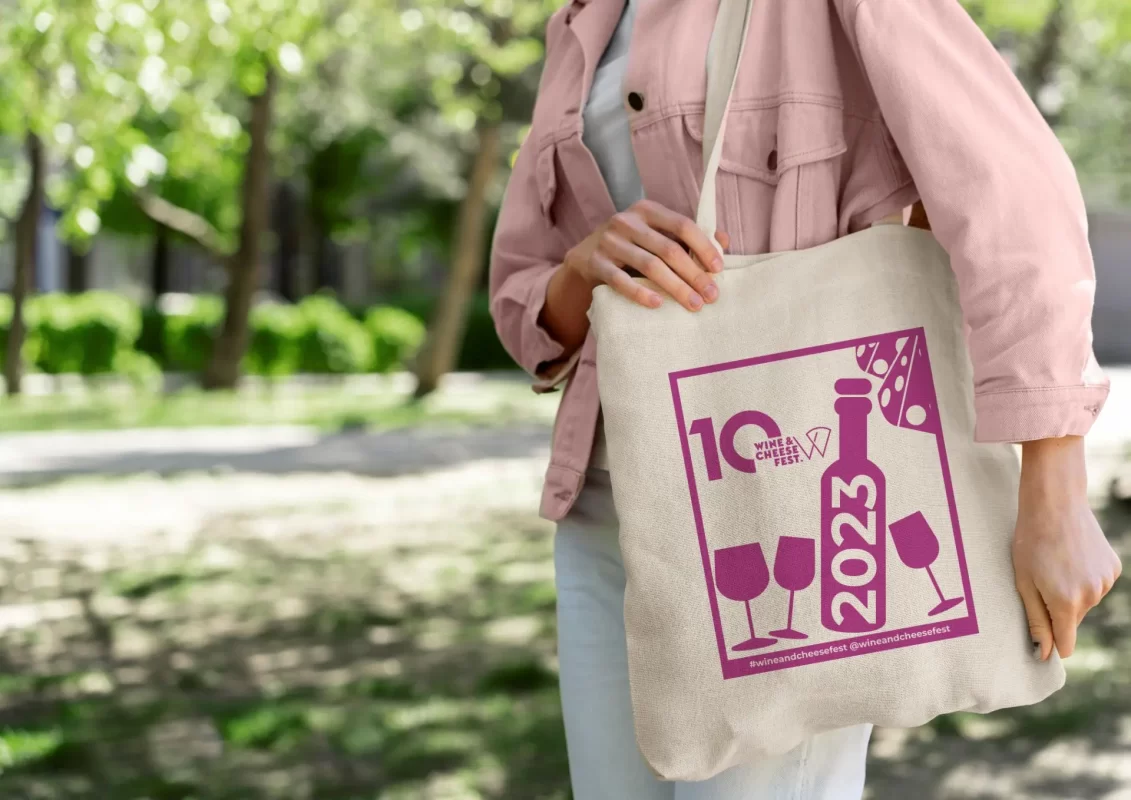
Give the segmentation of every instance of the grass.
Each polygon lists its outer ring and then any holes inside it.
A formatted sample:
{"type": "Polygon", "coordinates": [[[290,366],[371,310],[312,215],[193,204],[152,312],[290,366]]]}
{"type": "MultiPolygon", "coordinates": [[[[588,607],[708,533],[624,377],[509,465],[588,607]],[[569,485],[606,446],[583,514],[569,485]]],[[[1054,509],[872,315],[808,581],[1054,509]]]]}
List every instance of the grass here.
{"type": "Polygon", "coordinates": [[[412,402],[407,389],[389,380],[377,379],[337,385],[307,386],[257,384],[235,392],[206,392],[188,389],[168,394],[120,389],[0,399],[0,433],[67,430],[103,430],[133,428],[303,424],[330,430],[357,428],[395,428],[426,424],[499,424],[523,419],[550,422],[556,407],[555,399],[535,396],[524,380],[489,380],[474,386],[472,392],[463,387],[447,387],[421,402],[412,402]]]}
{"type": "MultiPolygon", "coordinates": [[[[156,536],[145,546],[86,560],[78,552],[49,557],[45,549],[0,555],[0,587],[7,603],[36,602],[1,577],[19,570],[58,571],[93,593],[82,615],[35,625],[39,643],[18,635],[0,638],[0,664],[15,666],[0,682],[0,798],[16,800],[443,800],[566,800],[568,779],[556,672],[553,668],[554,610],[552,580],[544,566],[551,554],[550,529],[530,515],[460,519],[450,530],[433,525],[424,532],[377,521],[364,528],[367,510],[383,501],[366,493],[357,505],[341,500],[321,506],[315,518],[274,513],[270,541],[224,517],[215,517],[187,548],[156,536]],[[537,617],[526,642],[492,642],[487,635],[494,621],[507,614],[537,617]],[[111,676],[98,687],[83,678],[92,673],[111,676]],[[230,561],[211,557],[218,546],[231,553],[230,561]],[[301,614],[286,612],[300,601],[301,614]]],[[[127,480],[106,483],[104,492],[127,492],[127,480]]]]}
{"type": "MultiPolygon", "coordinates": [[[[446,472],[381,479],[356,476],[311,499],[290,494],[301,476],[265,476],[254,488],[278,492],[280,505],[236,506],[237,513],[210,515],[188,536],[133,532],[117,543],[94,537],[52,547],[52,530],[27,527],[0,552],[0,611],[88,595],[79,612],[50,614],[0,636],[0,799],[18,800],[569,800],[568,774],[554,654],[556,640],[551,527],[533,516],[536,489],[484,462],[454,478],[446,472]],[[384,515],[417,481],[427,482],[428,515],[384,515]]],[[[1128,787],[1115,782],[1112,757],[1125,759],[1131,711],[1130,587],[1126,580],[1088,617],[1079,642],[1090,658],[1071,660],[1069,685],[1041,705],[987,715],[951,714],[910,732],[877,731],[869,771],[869,799],[994,800],[1016,797],[1102,799],[1128,787]],[[962,789],[957,776],[968,767],[995,775],[995,790],[962,789]],[[1053,763],[1059,748],[1072,753],[1072,769],[1053,763]]],[[[498,385],[479,403],[447,389],[427,413],[493,414],[518,386],[498,385]]],[[[1131,507],[1115,505],[1101,516],[1106,532],[1131,562],[1131,507]]],[[[79,508],[88,486],[20,489],[20,499],[79,508]]],[[[146,507],[136,482],[122,477],[99,484],[100,501],[146,507]]],[[[196,490],[231,491],[230,476],[194,477],[196,490]]],[[[328,405],[359,402],[319,388],[308,393],[328,405]]],[[[0,489],[0,504],[15,495],[0,489]]]]}

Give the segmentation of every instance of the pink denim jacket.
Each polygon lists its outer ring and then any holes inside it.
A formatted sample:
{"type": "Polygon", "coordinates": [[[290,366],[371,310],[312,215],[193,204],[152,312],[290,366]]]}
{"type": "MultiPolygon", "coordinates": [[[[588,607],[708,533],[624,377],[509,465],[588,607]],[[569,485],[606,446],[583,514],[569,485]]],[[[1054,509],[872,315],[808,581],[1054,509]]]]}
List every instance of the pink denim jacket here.
{"type": "MultiPolygon", "coordinates": [[[[957,276],[975,377],[976,440],[1019,441],[1087,433],[1107,396],[1107,383],[1092,354],[1091,315],[1095,288],[1084,203],[1069,159],[1011,71],[956,0],[757,0],[735,91],[718,182],[719,227],[731,236],[731,252],[748,254],[810,248],[854,232],[921,199],[957,276]]],[[[547,55],[531,130],[519,152],[499,219],[491,264],[492,311],[501,341],[520,365],[539,379],[534,389],[545,392],[568,378],[556,423],[540,513],[552,521],[564,517],[580,492],[592,448],[599,406],[592,334],[577,353],[569,354],[538,324],[548,281],[570,249],[616,212],[596,163],[582,141],[582,110],[595,69],[621,14],[624,0],[576,0],[553,15],[547,30],[547,55]]],[[[649,0],[638,9],[624,88],[634,150],[646,196],[694,219],[703,168],[701,148],[707,50],[717,8],[716,0],[649,0]]]]}

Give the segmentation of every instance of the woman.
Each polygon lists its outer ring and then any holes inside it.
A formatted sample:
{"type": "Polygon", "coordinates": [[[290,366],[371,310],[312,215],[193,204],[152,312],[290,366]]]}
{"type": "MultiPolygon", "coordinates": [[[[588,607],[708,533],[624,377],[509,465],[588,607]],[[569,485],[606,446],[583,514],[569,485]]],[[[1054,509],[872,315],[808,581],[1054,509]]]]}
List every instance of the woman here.
{"type": "MultiPolygon", "coordinates": [[[[1070,162],[1022,88],[956,0],[756,0],[732,103],[717,190],[722,246],[746,254],[809,248],[864,228],[921,201],[957,275],[975,376],[976,439],[1025,443],[1014,552],[1017,587],[1027,610],[1036,658],[1071,655],[1082,616],[1109,590],[1121,567],[1087,505],[1083,439],[1107,397],[1107,383],[1092,357],[1090,320],[1095,285],[1083,203],[1070,162]]],[[[546,62],[531,131],[520,150],[498,225],[492,264],[492,308],[501,340],[544,392],[566,382],[540,511],[559,524],[555,547],[562,695],[574,796],[581,800],[860,798],[869,725],[821,734],[785,755],[729,771],[703,784],[669,784],[654,779],[636,750],[631,721],[622,608],[624,577],[602,443],[592,337],[586,315],[594,287],[602,283],[647,308],[678,301],[690,313],[702,313],[719,295],[711,276],[722,268],[716,249],[692,222],[701,180],[706,55],[717,7],[713,0],[574,0],[549,21],[546,62]],[[644,274],[664,291],[654,292],[629,278],[628,268],[644,274]]]]}

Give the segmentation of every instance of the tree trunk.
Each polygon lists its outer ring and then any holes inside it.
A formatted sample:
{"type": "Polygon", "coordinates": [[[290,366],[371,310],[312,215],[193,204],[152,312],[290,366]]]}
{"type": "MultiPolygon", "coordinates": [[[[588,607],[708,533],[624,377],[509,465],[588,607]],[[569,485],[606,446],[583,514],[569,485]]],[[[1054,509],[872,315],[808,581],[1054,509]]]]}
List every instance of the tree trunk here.
{"type": "Polygon", "coordinates": [[[171,291],[171,267],[170,234],[169,228],[161,224],[157,224],[152,254],[151,269],[151,284],[152,298],[155,302],[159,297],[171,291]]]}
{"type": "Polygon", "coordinates": [[[11,289],[12,301],[12,315],[7,338],[4,365],[4,375],[7,393],[11,395],[18,395],[21,390],[23,368],[21,352],[25,337],[25,324],[23,312],[24,301],[34,280],[38,248],[38,229],[44,198],[44,156],[41,141],[34,133],[28,133],[25,144],[26,152],[30,167],[30,180],[23,207],[15,226],[15,254],[14,277],[11,289]]]}
{"type": "Polygon", "coordinates": [[[80,251],[69,245],[67,249],[67,277],[66,284],[68,293],[81,293],[89,290],[89,251],[80,251]]]}
{"type": "MultiPolygon", "coordinates": [[[[1028,62],[1020,71],[1019,77],[1033,100],[1037,101],[1041,91],[1053,81],[1062,56],[1064,40],[1069,26],[1069,0],[1055,0],[1038,36],[1035,50],[1028,62]]],[[[1048,111],[1041,109],[1048,122],[1053,125],[1059,115],[1059,109],[1048,111]]]]}
{"type": "Polygon", "coordinates": [[[289,302],[298,302],[300,295],[298,268],[298,257],[301,249],[300,212],[297,194],[290,182],[284,181],[277,186],[274,211],[277,247],[276,256],[276,281],[279,294],[289,302]]]}
{"type": "Polygon", "coordinates": [[[246,158],[242,192],[243,217],[237,251],[228,262],[229,279],[225,294],[226,307],[225,316],[202,380],[205,389],[229,389],[235,387],[239,379],[241,362],[247,348],[249,336],[249,316],[254,293],[258,285],[263,233],[266,229],[269,215],[270,156],[268,142],[277,78],[273,68],[268,67],[263,93],[251,99],[251,116],[249,129],[250,145],[246,158]]]}
{"type": "Polygon", "coordinates": [[[339,250],[333,239],[328,225],[317,213],[313,223],[316,249],[315,256],[315,290],[323,290],[328,289],[336,293],[340,290],[339,250]]]}
{"type": "Polygon", "coordinates": [[[500,132],[498,123],[481,121],[478,131],[478,150],[473,163],[467,190],[459,211],[455,236],[455,247],[450,273],[440,302],[434,314],[425,346],[417,361],[416,376],[419,381],[414,395],[419,399],[435,390],[443,376],[455,368],[466,328],[468,310],[484,267],[488,187],[497,167],[500,141],[500,132]]]}

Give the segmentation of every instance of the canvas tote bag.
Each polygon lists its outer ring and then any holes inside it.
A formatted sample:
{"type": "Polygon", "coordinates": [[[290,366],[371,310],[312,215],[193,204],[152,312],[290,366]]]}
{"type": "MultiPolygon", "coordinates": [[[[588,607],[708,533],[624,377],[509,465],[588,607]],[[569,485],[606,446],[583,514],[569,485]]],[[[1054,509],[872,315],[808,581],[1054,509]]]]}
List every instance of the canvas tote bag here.
{"type": "MultiPolygon", "coordinates": [[[[981,712],[1038,702],[1063,685],[1064,669],[1056,657],[1043,663],[1034,658],[1022,603],[1014,587],[1011,550],[1019,475],[1018,458],[1010,444],[975,444],[972,381],[954,278],[946,254],[927,231],[884,224],[814,249],[765,257],[727,256],[717,302],[692,315],[671,300],[657,310],[640,308],[603,286],[596,291],[590,314],[596,337],[598,379],[627,585],[624,610],[637,742],[650,766],[664,779],[701,780],[737,764],[789,750],[816,733],[864,722],[903,728],[958,709],[981,712]]],[[[704,141],[706,169],[697,222],[710,235],[715,229],[715,184],[729,101],[749,15],[746,0],[723,0],[712,41],[704,141]]]]}

